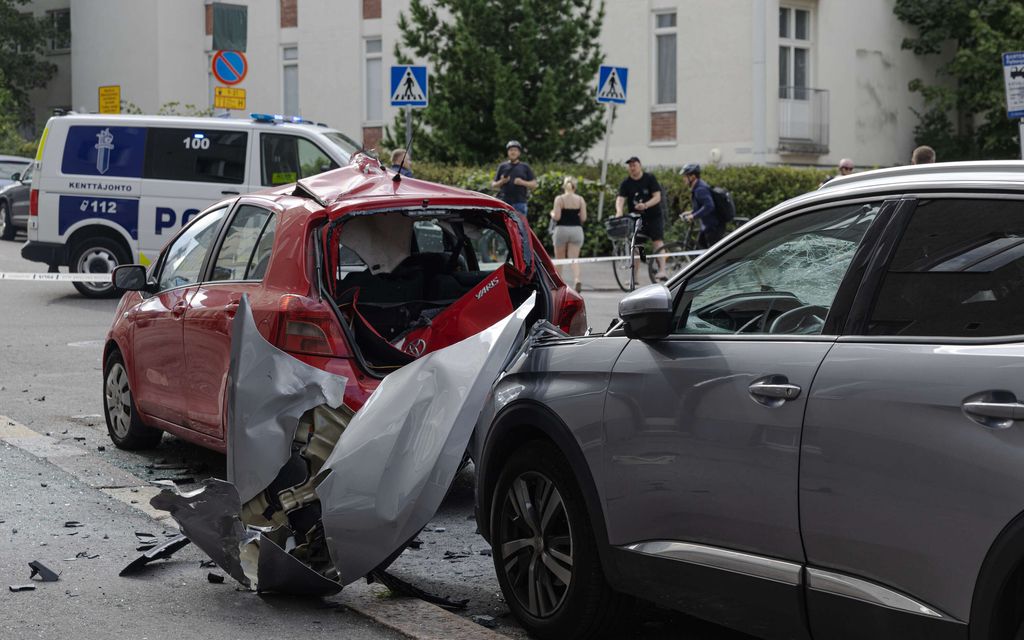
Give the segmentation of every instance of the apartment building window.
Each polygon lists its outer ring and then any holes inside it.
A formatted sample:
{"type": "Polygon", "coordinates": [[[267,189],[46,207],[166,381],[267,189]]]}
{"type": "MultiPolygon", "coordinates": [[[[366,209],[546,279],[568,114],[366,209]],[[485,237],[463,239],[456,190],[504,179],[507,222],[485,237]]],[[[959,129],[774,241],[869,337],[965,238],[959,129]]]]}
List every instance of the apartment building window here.
{"type": "Polygon", "coordinates": [[[47,13],[53,29],[53,33],[50,42],[50,50],[55,51],[62,51],[70,49],[71,43],[70,9],[47,11],[47,13]]]}
{"type": "Polygon", "coordinates": [[[298,46],[283,46],[282,53],[283,75],[283,113],[287,115],[300,115],[299,103],[298,46]]]}
{"type": "Polygon", "coordinates": [[[655,13],[655,104],[661,106],[675,105],[677,100],[677,13],[655,13]]]}
{"type": "Polygon", "coordinates": [[[807,100],[810,84],[811,62],[813,46],[812,30],[812,15],[810,9],[792,6],[780,6],[779,14],[779,98],[784,99],[807,100]]]}
{"type": "Polygon", "coordinates": [[[365,40],[365,63],[364,94],[365,122],[381,122],[383,118],[383,76],[382,41],[379,37],[365,40]]]}

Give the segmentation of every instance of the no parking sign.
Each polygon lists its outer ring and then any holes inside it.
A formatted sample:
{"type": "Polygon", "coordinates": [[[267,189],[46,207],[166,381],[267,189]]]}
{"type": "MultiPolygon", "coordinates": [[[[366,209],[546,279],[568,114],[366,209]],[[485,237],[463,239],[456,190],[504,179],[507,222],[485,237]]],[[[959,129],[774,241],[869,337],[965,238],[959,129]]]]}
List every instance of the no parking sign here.
{"type": "Polygon", "coordinates": [[[247,61],[245,56],[242,52],[236,51],[217,51],[212,58],[211,69],[214,76],[221,83],[227,85],[235,85],[243,81],[247,73],[247,61]]]}

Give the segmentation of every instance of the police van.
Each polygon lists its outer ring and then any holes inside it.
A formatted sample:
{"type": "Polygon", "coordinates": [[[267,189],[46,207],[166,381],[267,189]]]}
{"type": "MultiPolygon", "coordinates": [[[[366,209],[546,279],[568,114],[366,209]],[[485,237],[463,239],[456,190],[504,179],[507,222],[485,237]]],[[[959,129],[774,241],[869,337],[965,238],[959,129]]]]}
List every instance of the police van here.
{"type": "MultiPolygon", "coordinates": [[[[343,134],[319,124],[305,123],[297,118],[253,114],[251,119],[197,118],[166,116],[72,115],[55,116],[48,121],[37,152],[31,188],[27,243],[22,247],[23,258],[48,264],[52,272],[65,265],[73,273],[108,273],[117,265],[135,262],[148,266],[162,247],[189,219],[219,199],[284,184],[346,164],[359,145],[343,134]]],[[[109,283],[75,282],[75,288],[88,297],[105,297],[117,293],[109,283]]]]}

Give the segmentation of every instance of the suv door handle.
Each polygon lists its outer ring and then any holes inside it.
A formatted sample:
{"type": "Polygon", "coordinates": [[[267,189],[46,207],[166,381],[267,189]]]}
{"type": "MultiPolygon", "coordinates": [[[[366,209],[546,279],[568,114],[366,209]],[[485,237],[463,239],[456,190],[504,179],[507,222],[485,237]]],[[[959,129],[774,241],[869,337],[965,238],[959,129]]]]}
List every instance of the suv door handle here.
{"type": "Polygon", "coordinates": [[[222,190],[221,193],[223,195],[239,195],[240,192],[235,190],[222,190]]]}
{"type": "Polygon", "coordinates": [[[786,376],[777,374],[757,378],[748,387],[748,391],[752,399],[759,404],[772,408],[780,407],[787,402],[798,398],[802,390],[798,385],[791,384],[786,376]]]}
{"type": "Polygon", "coordinates": [[[978,417],[1011,420],[1019,420],[1024,419],[1024,404],[1009,402],[993,402],[969,401],[963,403],[963,410],[967,413],[978,417]]]}

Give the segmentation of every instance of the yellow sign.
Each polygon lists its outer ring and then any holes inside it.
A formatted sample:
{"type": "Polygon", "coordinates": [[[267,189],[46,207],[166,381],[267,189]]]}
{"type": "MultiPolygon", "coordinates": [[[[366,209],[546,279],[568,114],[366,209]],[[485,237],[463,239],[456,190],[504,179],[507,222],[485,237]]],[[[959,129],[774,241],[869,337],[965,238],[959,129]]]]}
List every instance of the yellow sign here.
{"type": "Polygon", "coordinates": [[[110,86],[100,86],[98,89],[99,101],[99,113],[104,114],[121,114],[121,94],[119,85],[112,85],[110,86]]]}
{"type": "Polygon", "coordinates": [[[227,87],[215,87],[214,107],[223,109],[246,110],[246,89],[227,87]]]}

